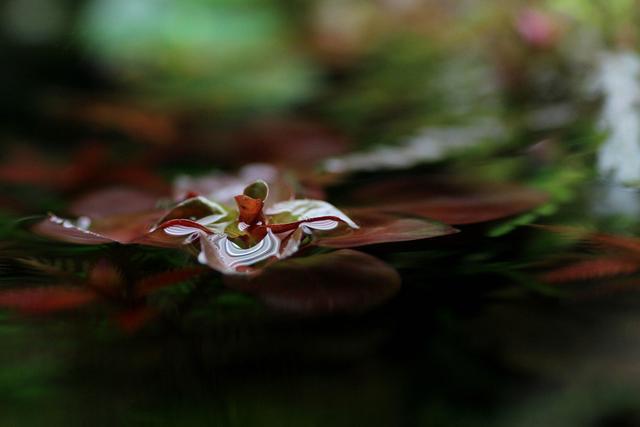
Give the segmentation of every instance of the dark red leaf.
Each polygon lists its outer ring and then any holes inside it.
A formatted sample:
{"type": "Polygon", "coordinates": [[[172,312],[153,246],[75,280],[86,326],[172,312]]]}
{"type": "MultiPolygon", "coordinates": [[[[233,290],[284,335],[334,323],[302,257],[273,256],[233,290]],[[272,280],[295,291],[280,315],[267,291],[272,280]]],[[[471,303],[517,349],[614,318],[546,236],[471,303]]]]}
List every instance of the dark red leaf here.
{"type": "Polygon", "coordinates": [[[86,231],[75,226],[70,222],[61,221],[52,216],[35,225],[31,230],[37,234],[57,240],[78,244],[92,245],[118,242],[124,244],[136,242],[144,238],[165,211],[152,211],[150,212],[141,212],[136,214],[116,215],[95,220],[86,231]]]}
{"type": "Polygon", "coordinates": [[[105,236],[92,232],[80,229],[74,226],[66,226],[58,221],[57,217],[51,216],[33,226],[31,230],[36,234],[56,240],[70,243],[86,245],[97,245],[101,244],[114,243],[114,240],[105,236]]]}
{"type": "Polygon", "coordinates": [[[548,197],[538,190],[507,184],[466,182],[455,178],[411,177],[390,181],[379,182],[361,187],[351,195],[351,205],[366,206],[389,212],[397,212],[422,216],[454,225],[462,225],[490,221],[518,214],[534,208],[546,202],[548,197]]]}
{"type": "Polygon", "coordinates": [[[76,216],[86,216],[93,219],[116,215],[135,213],[154,210],[159,196],[138,190],[125,188],[119,188],[115,187],[93,192],[82,197],[74,202],[70,207],[70,212],[76,216]]]}
{"type": "Polygon", "coordinates": [[[245,195],[238,195],[234,197],[237,204],[239,213],[239,220],[247,224],[253,224],[260,218],[264,204],[262,200],[253,198],[245,195]]]}
{"type": "Polygon", "coordinates": [[[340,250],[331,253],[291,259],[279,262],[253,276],[228,275],[224,277],[225,284],[231,288],[255,295],[271,307],[293,313],[311,315],[358,312],[379,304],[394,295],[400,287],[400,276],[392,267],[370,255],[352,250],[340,250]]]}
{"type": "Polygon", "coordinates": [[[360,229],[341,228],[342,231],[319,234],[315,242],[319,246],[338,248],[355,247],[374,244],[407,241],[431,238],[455,233],[459,231],[445,224],[421,218],[413,218],[392,213],[377,212],[373,209],[352,209],[345,213],[359,225],[360,229]]]}

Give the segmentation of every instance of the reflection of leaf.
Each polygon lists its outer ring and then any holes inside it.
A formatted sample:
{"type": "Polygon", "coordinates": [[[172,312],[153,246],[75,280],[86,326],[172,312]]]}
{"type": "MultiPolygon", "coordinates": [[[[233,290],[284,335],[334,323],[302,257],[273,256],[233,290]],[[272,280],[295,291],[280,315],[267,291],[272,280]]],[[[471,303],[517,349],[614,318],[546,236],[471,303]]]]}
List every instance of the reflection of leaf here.
{"type": "MultiPolygon", "coordinates": [[[[582,244],[583,248],[589,249],[589,254],[581,260],[553,268],[541,274],[540,279],[548,283],[561,283],[585,281],[596,279],[616,279],[620,276],[633,274],[640,270],[640,239],[629,237],[612,235],[590,231],[577,227],[549,225],[536,225],[537,228],[549,231],[582,244]],[[594,248],[597,252],[593,253],[594,248]]],[[[611,281],[599,282],[595,290],[583,292],[583,296],[597,296],[607,293],[635,288],[638,280],[632,277],[630,281],[622,277],[622,282],[611,281]]]]}
{"type": "Polygon", "coordinates": [[[396,293],[400,286],[400,276],[393,268],[381,261],[367,254],[351,250],[339,250],[328,254],[322,254],[309,257],[291,259],[277,263],[254,276],[224,276],[225,284],[231,288],[255,295],[271,307],[298,314],[315,315],[334,313],[358,312],[381,303],[396,293]]]}
{"type": "Polygon", "coordinates": [[[91,291],[75,287],[58,286],[56,287],[45,287],[4,290],[0,291],[0,307],[13,309],[28,314],[44,314],[77,308],[85,305],[94,301],[97,297],[95,293],[91,291]]]}
{"type": "Polygon", "coordinates": [[[104,258],[97,261],[95,265],[90,269],[87,275],[87,284],[96,291],[101,292],[107,295],[117,295],[119,291],[121,291],[125,284],[125,278],[121,270],[114,265],[107,259],[104,258]]]}
{"type": "Polygon", "coordinates": [[[136,283],[135,290],[137,295],[142,296],[146,295],[156,290],[175,284],[187,281],[193,278],[210,272],[211,270],[205,267],[186,267],[176,270],[167,271],[146,277],[136,283]]]}
{"type": "Polygon", "coordinates": [[[354,209],[347,212],[347,215],[359,225],[359,229],[349,229],[343,234],[329,233],[316,239],[316,245],[335,248],[344,248],[391,242],[407,241],[430,238],[456,233],[456,229],[441,223],[419,218],[412,218],[395,214],[378,212],[372,209],[354,209]]]}
{"type": "Polygon", "coordinates": [[[640,239],[632,237],[606,234],[594,232],[590,230],[578,227],[551,225],[533,225],[533,227],[552,232],[569,239],[579,240],[589,245],[598,247],[601,249],[614,249],[640,255],[640,239]]]}
{"type": "Polygon", "coordinates": [[[598,258],[582,261],[558,268],[548,272],[542,276],[542,280],[549,283],[558,283],[609,277],[632,273],[640,270],[640,259],[636,260],[624,258],[598,258]]]}
{"type": "MultiPolygon", "coordinates": [[[[109,259],[101,258],[87,271],[86,281],[71,273],[55,270],[56,276],[63,280],[66,274],[66,281],[61,284],[43,287],[44,286],[0,290],[0,307],[14,310],[27,314],[49,314],[74,309],[93,302],[103,302],[114,306],[115,310],[114,317],[117,324],[126,332],[133,332],[157,315],[158,311],[147,304],[146,297],[159,289],[185,282],[209,272],[208,267],[187,267],[148,275],[138,280],[129,280],[118,265],[114,265],[109,259]]],[[[30,261],[28,265],[41,266],[30,261]]],[[[46,266],[44,272],[52,269],[46,266]]]]}
{"type": "Polygon", "coordinates": [[[118,312],[115,316],[115,320],[120,329],[127,333],[131,333],[135,332],[141,328],[159,313],[147,306],[140,306],[118,312]]]}

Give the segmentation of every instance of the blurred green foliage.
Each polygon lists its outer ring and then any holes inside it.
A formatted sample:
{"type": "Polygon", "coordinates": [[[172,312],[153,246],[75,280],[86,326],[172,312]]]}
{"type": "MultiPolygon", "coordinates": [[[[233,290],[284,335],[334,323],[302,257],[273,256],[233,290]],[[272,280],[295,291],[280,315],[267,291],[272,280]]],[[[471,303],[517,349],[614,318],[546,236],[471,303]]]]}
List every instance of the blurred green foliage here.
{"type": "Polygon", "coordinates": [[[295,32],[287,25],[284,15],[266,1],[195,0],[172,2],[153,0],[94,0],[86,6],[81,17],[79,40],[92,55],[119,78],[158,102],[190,107],[202,106],[231,110],[242,107],[252,109],[276,108],[300,101],[307,98],[317,84],[316,71],[310,59],[296,44],[295,32]]]}

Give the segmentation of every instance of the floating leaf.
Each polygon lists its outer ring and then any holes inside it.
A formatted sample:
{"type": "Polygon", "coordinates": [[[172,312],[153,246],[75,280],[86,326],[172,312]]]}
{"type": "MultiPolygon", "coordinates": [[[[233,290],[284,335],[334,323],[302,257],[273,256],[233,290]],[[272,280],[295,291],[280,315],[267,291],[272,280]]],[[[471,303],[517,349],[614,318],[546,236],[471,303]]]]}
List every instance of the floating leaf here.
{"type": "Polygon", "coordinates": [[[346,212],[358,225],[359,229],[346,229],[341,235],[333,232],[320,235],[315,241],[316,245],[334,248],[342,248],[355,247],[374,244],[407,241],[431,238],[455,233],[459,231],[442,223],[420,218],[414,218],[391,213],[378,212],[372,209],[355,209],[346,212]]]}
{"type": "Polygon", "coordinates": [[[309,257],[291,259],[277,263],[253,276],[240,276],[236,275],[224,276],[225,284],[233,289],[256,295],[267,305],[277,309],[298,314],[315,315],[358,312],[379,304],[391,297],[400,289],[400,276],[392,267],[368,254],[346,249],[326,254],[322,254],[309,257]]]}
{"type": "Polygon", "coordinates": [[[76,200],[70,207],[70,212],[76,216],[86,216],[92,218],[101,218],[113,215],[118,215],[149,211],[156,208],[158,197],[157,195],[134,189],[114,187],[92,192],[76,200]]]}
{"type": "Polygon", "coordinates": [[[85,245],[97,245],[101,244],[114,243],[114,240],[105,236],[83,229],[71,222],[67,222],[55,216],[49,216],[48,218],[36,224],[31,230],[36,234],[64,242],[85,245]]]}
{"type": "Polygon", "coordinates": [[[547,196],[540,191],[514,185],[487,183],[472,183],[453,178],[448,179],[428,177],[413,177],[381,182],[364,186],[353,193],[351,197],[351,204],[376,208],[382,211],[403,213],[422,216],[453,225],[462,225],[490,221],[518,214],[539,206],[547,201],[547,196]]]}
{"type": "Polygon", "coordinates": [[[147,211],[134,214],[116,215],[98,219],[87,224],[83,224],[79,221],[65,220],[52,215],[34,226],[31,231],[39,235],[70,243],[90,245],[113,243],[133,243],[141,239],[147,234],[162,215],[164,211],[147,211]]]}

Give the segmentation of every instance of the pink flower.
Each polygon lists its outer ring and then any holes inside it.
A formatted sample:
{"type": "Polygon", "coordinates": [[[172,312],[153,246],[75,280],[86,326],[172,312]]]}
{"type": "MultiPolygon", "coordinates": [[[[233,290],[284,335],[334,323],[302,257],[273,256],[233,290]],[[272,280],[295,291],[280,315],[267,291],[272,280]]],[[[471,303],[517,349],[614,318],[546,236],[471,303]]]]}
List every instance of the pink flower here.
{"type": "Polygon", "coordinates": [[[525,42],[537,48],[547,48],[553,46],[558,39],[560,32],[559,26],[557,20],[550,14],[537,9],[527,8],[522,11],[518,16],[516,20],[516,29],[525,42]]]}

